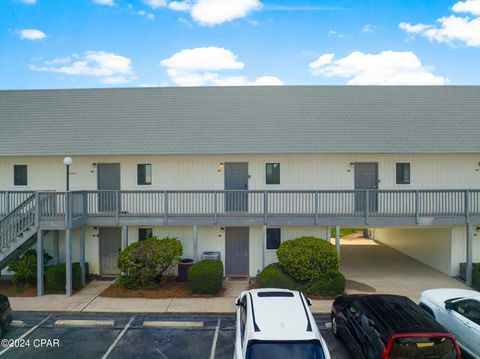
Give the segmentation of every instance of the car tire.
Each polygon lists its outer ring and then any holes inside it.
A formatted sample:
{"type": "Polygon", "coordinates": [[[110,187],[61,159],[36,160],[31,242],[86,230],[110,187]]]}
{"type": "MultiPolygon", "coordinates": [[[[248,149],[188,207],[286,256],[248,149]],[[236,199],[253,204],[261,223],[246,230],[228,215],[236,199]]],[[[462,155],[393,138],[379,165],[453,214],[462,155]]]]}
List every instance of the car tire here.
{"type": "Polygon", "coordinates": [[[331,324],[332,332],[334,336],[334,337],[339,338],[338,327],[338,318],[333,312],[331,315],[331,324]]]}

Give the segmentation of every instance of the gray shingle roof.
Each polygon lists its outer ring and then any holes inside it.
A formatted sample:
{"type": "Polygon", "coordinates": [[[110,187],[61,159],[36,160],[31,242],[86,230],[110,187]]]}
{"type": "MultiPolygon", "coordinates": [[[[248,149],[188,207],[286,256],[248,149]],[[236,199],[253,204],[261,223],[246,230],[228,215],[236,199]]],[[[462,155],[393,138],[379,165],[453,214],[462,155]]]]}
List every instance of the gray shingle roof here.
{"type": "Polygon", "coordinates": [[[480,153],[480,87],[361,87],[339,86],[287,86],[283,87],[219,87],[44,90],[0,91],[0,155],[54,155],[153,154],[302,153],[480,153]]]}

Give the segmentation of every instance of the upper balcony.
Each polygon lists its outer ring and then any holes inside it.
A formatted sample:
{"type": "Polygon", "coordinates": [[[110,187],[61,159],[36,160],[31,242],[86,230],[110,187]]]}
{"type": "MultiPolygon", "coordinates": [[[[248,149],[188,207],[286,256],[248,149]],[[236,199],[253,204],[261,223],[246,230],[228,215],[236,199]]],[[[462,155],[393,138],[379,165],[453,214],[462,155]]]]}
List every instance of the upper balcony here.
{"type": "Polygon", "coordinates": [[[11,212],[28,198],[33,199],[33,206],[38,214],[38,222],[42,229],[64,228],[68,225],[74,228],[85,224],[97,226],[122,225],[154,226],[159,225],[239,225],[243,226],[256,225],[309,225],[375,226],[449,225],[471,223],[480,223],[480,190],[328,190],[228,191],[224,190],[190,191],[90,191],[54,192],[0,192],[0,218],[11,212]]]}

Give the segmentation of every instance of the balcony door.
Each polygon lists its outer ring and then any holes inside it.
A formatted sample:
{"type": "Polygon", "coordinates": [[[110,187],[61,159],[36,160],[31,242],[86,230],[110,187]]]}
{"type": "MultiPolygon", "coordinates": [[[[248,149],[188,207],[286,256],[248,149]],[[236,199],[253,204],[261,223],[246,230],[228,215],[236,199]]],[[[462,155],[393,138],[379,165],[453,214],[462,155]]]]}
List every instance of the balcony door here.
{"type": "MultiPolygon", "coordinates": [[[[378,189],[378,163],[374,162],[357,162],[354,166],[354,184],[356,190],[364,190],[369,189],[374,190],[378,189]]],[[[366,208],[367,199],[364,191],[355,192],[355,212],[364,212],[366,208]]],[[[369,212],[376,212],[378,207],[378,194],[373,191],[369,195],[368,199],[369,207],[369,212]]]]}
{"type": "MultiPolygon", "coordinates": [[[[248,163],[225,163],[224,169],[225,181],[225,190],[237,191],[239,190],[243,191],[248,190],[248,163]]],[[[227,192],[225,195],[225,211],[232,212],[244,212],[248,211],[248,192],[227,192]]]]}
{"type": "MultiPolygon", "coordinates": [[[[120,163],[102,163],[97,165],[97,189],[100,191],[111,191],[120,190],[120,163]]],[[[116,207],[116,199],[115,192],[100,192],[98,198],[98,208],[99,212],[114,212],[116,207]]]]}

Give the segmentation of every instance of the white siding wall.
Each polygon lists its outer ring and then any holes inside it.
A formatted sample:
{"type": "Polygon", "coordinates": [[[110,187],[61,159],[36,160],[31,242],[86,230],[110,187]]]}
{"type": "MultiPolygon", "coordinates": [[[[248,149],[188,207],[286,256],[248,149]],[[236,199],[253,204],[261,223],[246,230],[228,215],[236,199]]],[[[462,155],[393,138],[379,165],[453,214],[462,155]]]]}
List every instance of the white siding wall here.
{"type": "MultiPolygon", "coordinates": [[[[378,162],[379,169],[380,189],[407,189],[440,188],[444,189],[465,188],[480,188],[480,174],[477,155],[355,155],[275,155],[161,156],[74,156],[71,171],[75,173],[71,178],[71,190],[89,189],[94,191],[97,187],[97,173],[93,163],[121,163],[121,188],[130,190],[141,189],[164,189],[177,190],[224,189],[224,172],[219,168],[219,164],[226,162],[249,162],[249,189],[352,189],[354,185],[353,168],[348,165],[352,162],[378,162]],[[395,165],[396,161],[411,161],[411,185],[395,185],[395,165]],[[136,186],[136,163],[152,163],[152,186],[136,186]],[[266,162],[281,162],[281,185],[265,185],[265,166],[266,162]]],[[[0,157],[0,190],[28,189],[33,190],[65,190],[65,169],[61,157],[0,157]],[[28,164],[29,186],[25,188],[13,187],[13,164],[28,164]]]]}

